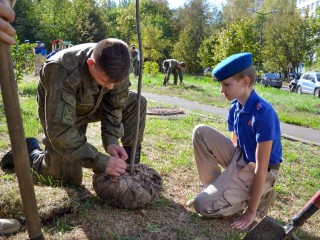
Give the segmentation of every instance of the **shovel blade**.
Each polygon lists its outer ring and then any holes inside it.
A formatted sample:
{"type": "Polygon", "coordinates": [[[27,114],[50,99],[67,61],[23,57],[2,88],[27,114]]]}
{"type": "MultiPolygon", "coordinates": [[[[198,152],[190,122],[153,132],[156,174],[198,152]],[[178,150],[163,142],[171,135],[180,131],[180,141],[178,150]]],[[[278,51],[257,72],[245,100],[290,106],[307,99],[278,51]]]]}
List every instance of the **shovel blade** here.
{"type": "Polygon", "coordinates": [[[286,235],[286,233],[283,227],[273,219],[271,217],[265,216],[260,222],[253,227],[250,231],[243,239],[244,240],[281,240],[285,239],[286,235]]]}

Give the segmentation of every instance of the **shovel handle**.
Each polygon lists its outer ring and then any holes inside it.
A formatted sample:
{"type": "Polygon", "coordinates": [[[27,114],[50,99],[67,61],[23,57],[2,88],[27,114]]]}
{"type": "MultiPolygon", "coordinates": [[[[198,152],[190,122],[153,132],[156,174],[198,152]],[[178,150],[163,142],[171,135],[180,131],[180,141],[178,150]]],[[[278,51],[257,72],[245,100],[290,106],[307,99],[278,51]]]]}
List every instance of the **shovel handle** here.
{"type": "Polygon", "coordinates": [[[297,227],[302,226],[305,221],[317,211],[320,207],[320,189],[305,205],[300,211],[299,213],[292,218],[292,221],[295,227],[297,227]]]}

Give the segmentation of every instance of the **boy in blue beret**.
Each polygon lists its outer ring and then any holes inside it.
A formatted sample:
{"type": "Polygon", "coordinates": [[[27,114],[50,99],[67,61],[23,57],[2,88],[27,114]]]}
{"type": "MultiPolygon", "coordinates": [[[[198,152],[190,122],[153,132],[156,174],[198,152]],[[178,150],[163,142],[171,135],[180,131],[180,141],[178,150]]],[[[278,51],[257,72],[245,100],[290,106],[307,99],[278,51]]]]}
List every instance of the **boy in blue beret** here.
{"type": "Polygon", "coordinates": [[[241,215],[231,224],[232,228],[243,230],[249,227],[257,216],[261,217],[265,215],[268,207],[272,204],[275,199],[274,185],[278,177],[278,170],[282,161],[282,151],[280,125],[278,117],[272,106],[262,98],[258,96],[253,87],[256,77],[256,72],[252,64],[252,53],[240,53],[231,56],[219,63],[212,72],[221,85],[221,91],[227,100],[231,101],[228,118],[228,130],[232,133],[231,140],[213,128],[205,125],[196,126],[193,133],[193,140],[194,152],[200,180],[205,188],[194,200],[188,201],[193,203],[195,210],[200,214],[207,217],[228,216],[242,211],[241,215]],[[225,168],[222,173],[220,167],[225,168]]]}

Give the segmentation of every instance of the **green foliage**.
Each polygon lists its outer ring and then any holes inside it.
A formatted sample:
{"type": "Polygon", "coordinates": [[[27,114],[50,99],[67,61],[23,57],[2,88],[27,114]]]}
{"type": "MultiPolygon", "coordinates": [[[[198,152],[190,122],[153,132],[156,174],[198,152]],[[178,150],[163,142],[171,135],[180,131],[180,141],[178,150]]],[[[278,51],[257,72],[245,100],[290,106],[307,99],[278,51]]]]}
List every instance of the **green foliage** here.
{"type": "Polygon", "coordinates": [[[299,63],[303,62],[307,65],[311,65],[310,56],[312,56],[315,42],[312,37],[311,18],[306,15],[302,17],[295,6],[295,1],[284,1],[280,2],[277,0],[265,0],[263,6],[263,12],[267,13],[275,9],[279,11],[275,13],[266,15],[264,19],[263,38],[262,54],[261,55],[263,66],[266,71],[280,72],[287,73],[289,63],[293,64],[293,70],[298,71],[298,67],[299,63]]]}
{"type": "Polygon", "coordinates": [[[227,2],[225,6],[222,10],[222,21],[226,24],[231,23],[237,20],[242,19],[247,19],[249,15],[250,11],[247,9],[251,9],[255,7],[255,1],[253,0],[227,0],[227,2]]]}
{"type": "Polygon", "coordinates": [[[155,77],[157,75],[159,71],[159,67],[157,63],[155,62],[145,62],[144,65],[144,72],[148,74],[153,77],[155,77]]]}
{"type": "Polygon", "coordinates": [[[216,35],[211,35],[209,38],[204,40],[201,45],[198,52],[198,58],[200,59],[200,63],[202,67],[211,67],[211,68],[215,65],[214,62],[214,57],[215,53],[214,51],[214,47],[216,43],[216,35]]]}
{"type": "Polygon", "coordinates": [[[257,31],[255,31],[255,26],[253,21],[249,19],[238,19],[231,23],[226,25],[227,26],[218,33],[216,46],[215,44],[214,49],[214,64],[218,63],[225,58],[232,54],[243,52],[249,52],[253,53],[254,62],[258,62],[256,61],[258,54],[258,42],[259,37],[257,31]]]}
{"type": "Polygon", "coordinates": [[[17,2],[15,8],[17,8],[17,34],[25,39],[29,39],[32,43],[36,40],[40,40],[50,46],[52,40],[59,39],[66,41],[67,40],[75,44],[102,40],[106,35],[106,28],[102,17],[104,14],[97,1],[87,0],[76,0],[72,1],[68,0],[52,0],[32,1],[22,0],[17,2]],[[32,34],[28,33],[29,30],[32,34]]]}
{"type": "Polygon", "coordinates": [[[15,35],[16,44],[11,46],[11,50],[10,52],[11,56],[14,66],[14,72],[16,79],[17,82],[21,81],[23,77],[24,74],[30,73],[32,72],[34,67],[33,62],[34,57],[33,52],[33,46],[29,44],[21,44],[18,38],[15,35]]]}
{"type": "MultiPolygon", "coordinates": [[[[165,3],[161,2],[148,0],[141,1],[141,30],[143,50],[143,54],[145,61],[152,61],[161,62],[165,57],[166,53],[170,48],[172,44],[169,39],[172,34],[171,24],[170,20],[172,17],[172,12],[165,3]]],[[[136,34],[133,34],[131,41],[134,42],[138,42],[136,34]]]]}
{"type": "Polygon", "coordinates": [[[135,8],[134,4],[130,4],[128,7],[124,8],[125,7],[120,7],[117,12],[118,13],[116,19],[116,24],[115,28],[116,28],[119,35],[118,37],[123,40],[127,42],[130,42],[132,38],[136,33],[135,14],[135,8]]]}
{"type": "Polygon", "coordinates": [[[193,0],[179,13],[180,17],[179,21],[182,28],[180,31],[179,38],[177,42],[174,46],[172,57],[177,59],[186,63],[186,71],[190,73],[194,73],[202,71],[202,69],[198,55],[198,50],[202,43],[205,37],[205,26],[209,17],[207,10],[208,6],[206,0],[193,0]]]}
{"type": "MultiPolygon", "coordinates": [[[[289,62],[293,65],[295,72],[301,62],[307,69],[318,69],[320,65],[320,58],[313,57],[320,55],[319,45],[320,25],[320,18],[315,18],[306,11],[297,11],[294,0],[264,0],[262,5],[254,12],[249,10],[256,7],[254,0],[227,0],[221,11],[207,0],[191,0],[186,2],[183,8],[172,10],[166,1],[142,0],[140,6],[140,24],[141,28],[143,57],[147,61],[160,63],[167,58],[175,58],[186,63],[186,73],[201,73],[204,67],[213,66],[221,60],[231,54],[242,51],[253,52],[254,64],[257,65],[259,59],[264,70],[281,72],[286,74],[288,71],[287,67],[289,62]],[[274,9],[278,10],[277,14],[268,14],[274,9]]],[[[135,1],[131,0],[121,0],[118,4],[113,0],[44,0],[38,1],[20,0],[14,5],[17,17],[14,26],[20,39],[28,39],[32,42],[39,40],[45,43],[48,48],[53,40],[58,38],[76,44],[88,42],[96,42],[107,37],[113,37],[121,39],[130,44],[137,42],[135,1]]]]}

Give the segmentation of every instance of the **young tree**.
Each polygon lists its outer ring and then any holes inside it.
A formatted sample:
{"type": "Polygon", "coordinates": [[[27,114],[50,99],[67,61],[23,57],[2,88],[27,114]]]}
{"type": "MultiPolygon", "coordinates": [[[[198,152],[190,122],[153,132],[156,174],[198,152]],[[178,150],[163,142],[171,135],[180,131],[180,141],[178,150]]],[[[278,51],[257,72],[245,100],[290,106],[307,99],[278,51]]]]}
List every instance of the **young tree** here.
{"type": "Polygon", "coordinates": [[[267,71],[282,72],[286,74],[289,71],[288,66],[290,64],[294,67],[290,71],[297,68],[300,62],[308,62],[309,57],[314,48],[314,36],[311,28],[310,27],[310,18],[306,15],[300,15],[296,8],[294,0],[287,1],[275,0],[266,0],[262,7],[262,12],[269,12],[275,9],[279,12],[268,15],[268,21],[265,22],[264,31],[263,33],[264,37],[262,56],[264,69],[267,71]]]}
{"type": "Polygon", "coordinates": [[[250,11],[255,8],[255,0],[227,0],[225,5],[222,11],[221,17],[223,22],[226,24],[231,23],[239,19],[244,19],[250,17],[250,11]]]}
{"type": "Polygon", "coordinates": [[[193,73],[203,71],[198,56],[198,50],[202,43],[205,37],[205,30],[208,23],[208,18],[209,8],[206,0],[191,0],[184,8],[179,10],[179,12],[176,27],[179,28],[179,38],[175,45],[173,49],[172,56],[180,61],[184,61],[186,64],[186,68],[188,72],[193,73]]]}
{"type": "Polygon", "coordinates": [[[199,49],[198,54],[198,58],[200,59],[200,63],[203,68],[208,67],[213,68],[215,64],[214,59],[215,51],[214,53],[214,48],[217,42],[217,38],[215,33],[208,38],[203,41],[199,49]]]}
{"type": "Polygon", "coordinates": [[[253,55],[253,59],[256,63],[258,58],[259,40],[259,32],[255,30],[255,25],[253,20],[247,19],[238,19],[231,23],[226,25],[226,27],[220,31],[217,35],[217,42],[214,48],[214,64],[216,64],[230,55],[241,52],[251,52],[253,55]]]}

